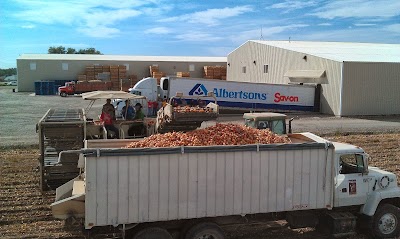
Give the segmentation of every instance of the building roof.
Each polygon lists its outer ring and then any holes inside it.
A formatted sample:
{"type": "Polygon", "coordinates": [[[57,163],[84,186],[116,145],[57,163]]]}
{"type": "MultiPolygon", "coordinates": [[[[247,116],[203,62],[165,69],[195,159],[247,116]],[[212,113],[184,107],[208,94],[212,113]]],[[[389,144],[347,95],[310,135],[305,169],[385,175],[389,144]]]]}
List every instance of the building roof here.
{"type": "Polygon", "coordinates": [[[366,43],[336,42],[319,42],[297,41],[265,41],[253,40],[252,42],[263,44],[297,52],[303,53],[315,56],[342,62],[379,62],[400,63],[400,44],[388,44],[366,43]]]}
{"type": "Polygon", "coordinates": [[[218,63],[223,62],[227,62],[227,57],[213,57],[191,56],[140,56],[118,55],[101,55],[79,54],[21,54],[16,60],[64,60],[101,61],[138,61],[161,62],[214,62],[218,63]]]}

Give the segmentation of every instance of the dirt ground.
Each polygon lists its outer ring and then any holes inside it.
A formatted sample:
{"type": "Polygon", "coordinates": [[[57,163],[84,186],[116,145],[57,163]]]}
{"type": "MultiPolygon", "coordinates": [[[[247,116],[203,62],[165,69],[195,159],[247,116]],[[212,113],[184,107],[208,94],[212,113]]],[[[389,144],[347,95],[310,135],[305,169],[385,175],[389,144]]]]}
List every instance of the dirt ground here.
{"type": "MultiPolygon", "coordinates": [[[[38,150],[34,148],[22,149],[16,149],[0,150],[0,238],[85,238],[85,234],[81,232],[79,227],[75,226],[65,227],[64,222],[53,218],[49,206],[54,200],[54,192],[50,192],[42,195],[38,189],[39,177],[37,166],[38,150]]],[[[400,177],[400,133],[394,133],[392,134],[360,134],[344,136],[342,135],[334,135],[326,137],[332,140],[355,144],[364,148],[371,156],[370,165],[377,166],[395,173],[400,177]]],[[[251,225],[229,226],[224,228],[228,239],[249,239],[274,238],[278,239],[297,238],[328,238],[327,235],[322,235],[310,228],[292,230],[286,226],[285,221],[278,221],[271,224],[257,224],[251,225]]],[[[366,235],[358,235],[351,238],[366,238],[366,235]]]]}

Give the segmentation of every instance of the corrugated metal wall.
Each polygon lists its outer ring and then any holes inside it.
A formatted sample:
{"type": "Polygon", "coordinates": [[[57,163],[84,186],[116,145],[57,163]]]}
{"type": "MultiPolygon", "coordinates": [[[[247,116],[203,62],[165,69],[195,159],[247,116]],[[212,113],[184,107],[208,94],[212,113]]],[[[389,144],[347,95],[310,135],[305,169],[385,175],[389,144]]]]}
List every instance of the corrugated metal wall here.
{"type": "Polygon", "coordinates": [[[58,60],[30,60],[20,59],[17,60],[18,82],[18,91],[34,91],[34,82],[44,80],[77,80],[77,74],[85,74],[85,70],[86,66],[92,66],[93,64],[104,65],[118,65],[129,64],[129,70],[127,70],[127,75],[137,75],[138,79],[150,76],[149,66],[155,64],[159,65],[159,70],[169,75],[176,75],[176,72],[190,72],[191,77],[196,77],[203,78],[203,66],[213,66],[218,65],[225,66],[227,62],[156,62],[134,61],[136,62],[128,61],[88,61],[58,60]],[[36,70],[30,70],[30,63],[36,63],[36,70]],[[62,70],[62,63],[68,63],[68,70],[62,70]],[[189,67],[192,63],[195,67],[194,71],[189,71],[189,67]]]}
{"type": "Polygon", "coordinates": [[[400,114],[400,63],[371,63],[349,62],[344,62],[343,79],[343,102],[342,115],[385,115],[400,114]]]}
{"type": "Polygon", "coordinates": [[[312,149],[252,151],[166,154],[131,156],[102,156],[98,158],[86,158],[86,227],[91,223],[95,226],[194,218],[261,213],[322,208],[332,205],[332,171],[333,150],[327,151],[323,149],[312,149]]]}
{"type": "Polygon", "coordinates": [[[341,65],[342,63],[297,52],[295,52],[254,42],[249,41],[228,55],[227,79],[230,81],[239,81],[265,83],[274,83],[285,84],[290,81],[283,75],[289,70],[326,70],[327,77],[329,84],[322,85],[321,106],[321,112],[324,113],[338,115],[340,112],[340,93],[341,65]],[[268,65],[268,73],[264,73],[264,65],[268,65]],[[242,73],[242,67],[246,66],[246,73],[242,73]],[[302,59],[307,55],[307,60],[302,59]]]}

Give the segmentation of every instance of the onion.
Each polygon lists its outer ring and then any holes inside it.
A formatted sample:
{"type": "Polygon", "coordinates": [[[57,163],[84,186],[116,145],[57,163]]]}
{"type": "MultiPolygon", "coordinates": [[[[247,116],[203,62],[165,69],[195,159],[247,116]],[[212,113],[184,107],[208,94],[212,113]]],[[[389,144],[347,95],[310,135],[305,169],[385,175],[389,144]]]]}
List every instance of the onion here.
{"type": "Polygon", "coordinates": [[[229,123],[230,124],[218,124],[204,129],[200,129],[185,133],[181,132],[171,132],[163,134],[156,134],[139,141],[133,142],[126,146],[126,148],[160,147],[192,146],[201,146],[224,145],[236,145],[259,144],[290,143],[290,141],[287,136],[281,136],[274,133],[267,129],[256,129],[241,125],[229,123]]]}

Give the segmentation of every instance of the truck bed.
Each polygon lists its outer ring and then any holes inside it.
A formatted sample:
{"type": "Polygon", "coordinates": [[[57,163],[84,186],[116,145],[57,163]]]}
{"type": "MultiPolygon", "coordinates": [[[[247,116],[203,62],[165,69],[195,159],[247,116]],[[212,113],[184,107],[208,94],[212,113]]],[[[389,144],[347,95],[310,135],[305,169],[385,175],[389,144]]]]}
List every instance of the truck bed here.
{"type": "MultiPolygon", "coordinates": [[[[333,200],[332,183],[332,168],[334,153],[333,145],[319,137],[308,133],[290,135],[299,143],[267,145],[219,146],[160,148],[143,148],[129,149],[107,147],[108,142],[92,140],[85,145],[89,148],[82,151],[85,156],[85,225],[87,229],[99,226],[210,217],[325,208],[331,208],[333,200]]],[[[69,199],[63,201],[55,202],[52,206],[54,217],[62,218],[72,210],[61,203],[69,199]]],[[[115,147],[124,145],[132,140],[116,140],[111,146],[115,147]]],[[[70,194],[72,198],[79,196],[70,194]]]]}

